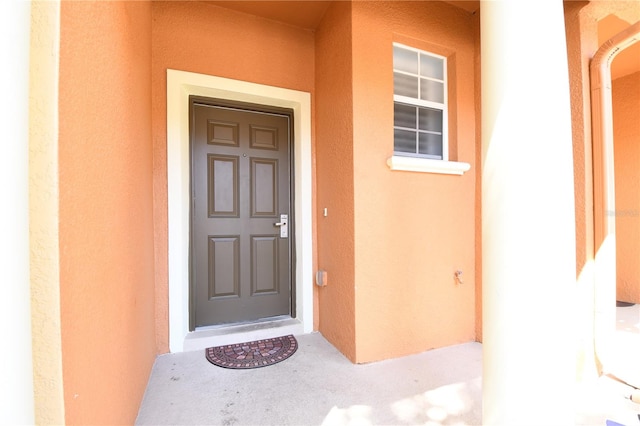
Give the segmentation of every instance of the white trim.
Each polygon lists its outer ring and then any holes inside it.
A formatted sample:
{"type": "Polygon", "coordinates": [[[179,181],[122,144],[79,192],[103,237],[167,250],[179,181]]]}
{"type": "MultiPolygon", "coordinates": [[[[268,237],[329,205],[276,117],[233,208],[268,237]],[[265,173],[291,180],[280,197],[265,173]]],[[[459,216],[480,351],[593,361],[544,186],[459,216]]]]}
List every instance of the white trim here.
{"type": "Polygon", "coordinates": [[[471,165],[469,163],[448,161],[406,156],[395,156],[395,155],[387,159],[387,164],[391,170],[398,171],[405,171],[429,173],[444,174],[463,175],[466,171],[470,170],[471,165]]]}
{"type": "MultiPolygon", "coordinates": [[[[3,373],[2,424],[32,424],[36,422],[35,411],[33,362],[31,292],[30,284],[29,183],[29,101],[31,2],[15,1],[5,1],[0,4],[0,25],[3,35],[0,40],[0,49],[5,65],[0,72],[0,76],[3,99],[0,103],[3,111],[12,112],[3,114],[0,124],[4,141],[0,161],[0,197],[4,206],[0,215],[0,273],[4,284],[0,304],[0,333],[7,349],[2,351],[0,358],[2,365],[11,366],[3,373]]],[[[34,293],[33,297],[39,302],[40,296],[34,293]]]]}
{"type": "Polygon", "coordinates": [[[30,108],[29,117],[29,236],[31,251],[30,267],[31,273],[30,279],[31,295],[38,295],[31,299],[31,323],[35,325],[31,330],[32,352],[28,357],[38,361],[33,364],[35,407],[36,411],[35,424],[65,424],[61,314],[60,245],[59,134],[60,122],[59,109],[60,13],[61,5],[59,0],[31,2],[30,58],[28,67],[30,76],[29,101],[30,108]]]}
{"type": "Polygon", "coordinates": [[[443,115],[446,114],[446,104],[422,99],[418,99],[406,96],[394,94],[394,102],[405,104],[411,106],[423,107],[438,110],[443,112],[443,115]]]}
{"type": "Polygon", "coordinates": [[[190,95],[196,95],[294,109],[294,147],[296,264],[294,273],[296,284],[296,318],[301,325],[300,332],[309,333],[313,328],[312,243],[312,220],[311,199],[312,189],[311,166],[311,105],[309,93],[212,76],[168,69],[167,74],[167,154],[168,222],[169,336],[170,352],[180,352],[184,350],[185,339],[189,332],[189,269],[188,264],[189,242],[189,168],[189,119],[188,104],[190,95]]]}
{"type": "Polygon", "coordinates": [[[409,45],[397,42],[392,42],[393,46],[396,46],[406,50],[409,50],[418,53],[423,53],[437,58],[446,60],[448,58],[445,56],[441,55],[431,52],[418,48],[413,47],[409,45]]]}
{"type": "MultiPolygon", "coordinates": [[[[402,103],[410,106],[431,108],[442,111],[442,132],[440,133],[442,137],[442,160],[448,161],[449,150],[448,129],[448,117],[449,113],[448,106],[448,58],[444,56],[427,51],[408,46],[400,43],[394,42],[392,47],[398,47],[402,49],[412,51],[418,54],[418,73],[416,74],[395,69],[395,63],[393,69],[394,74],[398,73],[418,78],[418,97],[416,98],[395,94],[395,86],[394,89],[394,102],[402,103]],[[426,100],[420,98],[420,91],[421,79],[425,79],[441,83],[443,84],[443,103],[426,100]],[[421,54],[443,60],[442,68],[443,74],[442,80],[422,75],[420,56],[421,54]]],[[[416,128],[412,129],[419,133],[418,116],[416,116],[416,128]]]]}
{"type": "Polygon", "coordinates": [[[601,45],[591,61],[590,68],[593,162],[594,200],[594,234],[596,251],[594,255],[595,275],[594,339],[595,353],[603,371],[607,372],[615,359],[613,339],[615,330],[616,312],[615,304],[616,294],[616,216],[610,212],[616,212],[615,195],[615,175],[612,96],[611,64],[615,57],[626,48],[638,41],[640,34],[640,22],[636,22],[601,45]]]}

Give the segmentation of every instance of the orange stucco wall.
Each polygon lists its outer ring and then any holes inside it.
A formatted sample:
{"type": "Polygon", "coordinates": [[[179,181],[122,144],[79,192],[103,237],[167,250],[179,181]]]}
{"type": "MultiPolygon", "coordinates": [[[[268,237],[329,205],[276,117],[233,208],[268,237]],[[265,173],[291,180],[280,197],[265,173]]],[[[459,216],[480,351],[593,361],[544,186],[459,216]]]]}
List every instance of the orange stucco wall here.
{"type": "Polygon", "coordinates": [[[612,97],[614,124],[614,149],[616,196],[616,247],[617,299],[630,302],[640,303],[640,167],[640,120],[640,71],[617,79],[612,82],[612,97]]]}
{"type": "Polygon", "coordinates": [[[65,416],[67,424],[133,424],[155,357],[153,226],[150,63],[151,59],[151,7],[148,1],[134,2],[61,2],[59,108],[59,221],[61,324],[65,416]]]}
{"type": "Polygon", "coordinates": [[[570,86],[575,186],[574,190],[576,219],[576,275],[580,274],[587,263],[593,259],[593,191],[591,137],[591,115],[589,75],[589,61],[599,46],[597,40],[597,20],[590,15],[590,10],[582,10],[588,2],[564,2],[568,61],[570,77],[570,86]]]}
{"type": "Polygon", "coordinates": [[[476,129],[474,97],[474,21],[469,13],[440,2],[353,2],[353,147],[354,183],[356,362],[366,362],[399,356],[475,339],[475,187],[476,129]],[[450,160],[470,162],[472,169],[463,176],[391,171],[385,162],[393,154],[393,101],[392,45],[396,41],[448,57],[450,160]],[[462,270],[464,284],[457,283],[454,277],[455,270],[462,270]]]}
{"type": "Polygon", "coordinates": [[[637,12],[637,2],[624,1],[602,2],[574,1],[576,2],[564,2],[568,60],[570,79],[575,186],[576,222],[576,271],[578,276],[585,271],[585,267],[592,261],[599,242],[594,242],[593,191],[593,157],[591,127],[591,110],[589,64],[592,57],[604,41],[599,34],[598,22],[610,14],[614,14],[628,20],[633,21],[633,17],[637,12]]]}
{"type": "Polygon", "coordinates": [[[474,23],[471,14],[438,2],[337,2],[330,7],[315,32],[198,2],[154,2],[152,44],[155,232],[156,242],[156,321],[159,350],[167,351],[167,301],[166,132],[166,68],[172,68],[312,92],[317,197],[315,218],[318,268],[328,270],[328,286],[317,291],[317,328],[348,357],[357,362],[381,359],[474,339],[475,251],[474,209],[475,170],[462,177],[391,172],[384,162],[393,151],[392,130],[393,122],[391,56],[391,44],[395,39],[450,56],[451,72],[450,104],[453,112],[450,125],[452,158],[475,164],[474,57],[474,23]],[[381,334],[395,342],[380,352],[376,337],[381,334]],[[457,268],[464,271],[465,285],[456,285],[452,275],[457,268]],[[316,214],[326,208],[329,215],[316,214]]]}
{"type": "Polygon", "coordinates": [[[354,125],[356,256],[356,313],[357,357],[359,362],[373,361],[471,340],[475,337],[474,231],[475,181],[474,39],[473,19],[470,14],[440,2],[356,2],[354,6],[354,80],[354,125]],[[393,152],[393,109],[392,44],[393,40],[448,57],[450,159],[471,163],[472,170],[463,176],[454,176],[390,171],[384,162],[393,152]],[[454,271],[463,270],[463,285],[455,282],[454,271]]]}
{"type": "Polygon", "coordinates": [[[586,6],[588,2],[564,2],[566,38],[570,88],[573,149],[574,189],[576,240],[576,249],[577,307],[577,322],[585,325],[579,332],[577,338],[579,343],[577,375],[581,376],[587,371],[595,370],[594,347],[594,288],[595,282],[593,274],[594,246],[593,156],[592,151],[589,61],[599,46],[597,40],[597,20],[592,15],[592,11],[586,6]]]}
{"type": "Polygon", "coordinates": [[[594,183],[594,164],[599,164],[603,159],[595,155],[592,139],[592,110],[589,66],[592,58],[602,43],[613,35],[604,36],[600,33],[599,22],[612,13],[628,22],[635,22],[639,3],[626,1],[606,2],[595,2],[577,1],[564,3],[571,100],[571,107],[574,166],[576,226],[576,271],[577,283],[576,302],[578,323],[585,325],[576,330],[579,343],[579,355],[578,372],[579,376],[595,375],[600,366],[594,345],[596,338],[594,330],[602,326],[594,314],[597,305],[604,301],[594,299],[594,294],[598,294],[597,288],[602,285],[596,278],[594,268],[596,254],[604,241],[596,240],[595,229],[602,224],[597,222],[593,212],[603,207],[595,204],[596,195],[602,195],[602,182],[594,183]]]}
{"type": "Polygon", "coordinates": [[[167,203],[166,134],[166,68],[235,79],[308,92],[314,94],[314,37],[312,31],[200,2],[177,1],[173,2],[152,2],[153,27],[152,34],[152,86],[154,197],[154,219],[156,279],[156,324],[158,347],[161,352],[168,352],[168,334],[167,203]]]}
{"type": "MultiPolygon", "coordinates": [[[[480,338],[480,264],[479,101],[479,17],[441,2],[334,2],[315,32],[196,1],[116,2],[61,2],[59,170],[60,211],[59,215],[61,326],[65,416],[68,424],[133,423],[155,355],[168,351],[166,109],[166,68],[177,69],[311,92],[315,175],[314,243],[317,250],[317,267],[328,271],[328,286],[314,291],[315,327],[353,362],[370,362],[480,338]],[[451,159],[471,163],[471,170],[462,176],[390,171],[385,161],[393,152],[393,110],[392,41],[397,41],[449,57],[451,159]],[[453,272],[462,269],[464,285],[455,282],[453,272]]],[[[565,2],[572,103],[576,210],[577,273],[579,277],[593,257],[593,199],[588,62],[598,47],[597,21],[610,13],[626,14],[624,2],[565,2]]],[[[633,213],[640,209],[638,161],[638,131],[640,73],[614,82],[616,143],[618,210],[633,213]]],[[[638,277],[638,216],[630,214],[618,217],[618,299],[640,302],[638,277]]]]}
{"type": "Polygon", "coordinates": [[[353,362],[356,358],[355,347],[355,300],[354,213],[353,98],[352,94],[353,76],[352,70],[351,2],[337,2],[332,5],[326,13],[316,33],[316,138],[317,204],[319,210],[327,209],[327,216],[317,215],[318,267],[328,272],[328,286],[319,290],[319,331],[353,362]]]}
{"type": "MultiPolygon", "coordinates": [[[[475,164],[475,224],[475,316],[476,323],[475,327],[476,341],[483,342],[482,277],[482,207],[482,170],[481,166],[482,149],[476,149],[475,164]]],[[[481,94],[481,63],[480,14],[476,13],[472,17],[474,24],[475,53],[474,57],[475,77],[474,83],[475,87],[474,94],[476,127],[475,131],[476,143],[476,147],[481,147],[481,135],[482,131],[481,126],[482,119],[481,112],[482,99],[481,94]]]]}
{"type": "MultiPolygon", "coordinates": [[[[640,196],[638,192],[640,185],[640,173],[637,166],[640,159],[640,125],[638,121],[640,114],[640,47],[637,43],[627,47],[616,55],[611,65],[612,83],[612,95],[615,197],[615,211],[609,214],[615,214],[616,230],[616,298],[620,300],[640,303],[640,242],[640,196]]],[[[592,8],[598,11],[598,40],[601,44],[640,19],[640,2],[607,2],[592,8]]]]}
{"type": "Polygon", "coordinates": [[[329,215],[318,218],[318,265],[329,273],[329,285],[320,290],[320,331],[352,361],[360,363],[390,358],[475,339],[475,191],[476,127],[474,97],[474,38],[477,22],[472,15],[448,5],[434,2],[336,2],[327,12],[316,34],[316,101],[317,203],[319,211],[326,207],[329,215]],[[390,171],[385,161],[393,152],[393,95],[392,44],[394,40],[449,57],[449,87],[451,159],[471,163],[473,171],[461,177],[419,173],[390,171]],[[465,285],[456,284],[453,273],[462,269],[465,285]]]}

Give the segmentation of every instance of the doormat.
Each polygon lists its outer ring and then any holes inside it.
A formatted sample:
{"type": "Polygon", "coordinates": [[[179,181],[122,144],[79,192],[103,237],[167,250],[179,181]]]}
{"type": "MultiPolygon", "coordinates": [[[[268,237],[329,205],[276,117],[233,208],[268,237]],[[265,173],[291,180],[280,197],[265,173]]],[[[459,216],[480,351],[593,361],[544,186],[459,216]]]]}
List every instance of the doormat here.
{"type": "Polygon", "coordinates": [[[288,358],[296,352],[298,346],[297,341],[293,335],[289,335],[274,338],[207,348],[205,351],[206,357],[209,362],[220,367],[232,369],[249,369],[262,367],[272,365],[280,362],[288,358]]]}

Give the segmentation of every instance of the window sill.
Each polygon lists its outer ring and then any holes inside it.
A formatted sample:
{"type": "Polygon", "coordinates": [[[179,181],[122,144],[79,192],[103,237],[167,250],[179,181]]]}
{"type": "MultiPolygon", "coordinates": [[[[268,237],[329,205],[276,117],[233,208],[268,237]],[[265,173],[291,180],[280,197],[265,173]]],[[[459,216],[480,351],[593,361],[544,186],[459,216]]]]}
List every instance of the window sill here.
{"type": "Polygon", "coordinates": [[[396,156],[394,155],[387,160],[387,164],[391,170],[400,171],[407,171],[428,173],[462,175],[471,168],[470,163],[437,160],[422,158],[412,157],[396,156]]]}

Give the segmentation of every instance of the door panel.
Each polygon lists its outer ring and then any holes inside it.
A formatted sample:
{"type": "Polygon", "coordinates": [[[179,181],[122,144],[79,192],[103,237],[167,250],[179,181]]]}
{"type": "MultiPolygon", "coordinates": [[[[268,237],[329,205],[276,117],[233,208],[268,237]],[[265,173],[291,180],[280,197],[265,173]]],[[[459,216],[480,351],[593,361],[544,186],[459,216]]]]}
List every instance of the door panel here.
{"type": "Polygon", "coordinates": [[[207,154],[207,185],[208,217],[239,217],[239,195],[238,180],[239,173],[238,169],[239,161],[239,157],[207,154]]]}
{"type": "Polygon", "coordinates": [[[278,159],[251,158],[251,217],[277,217],[278,193],[278,159]]]}
{"type": "Polygon", "coordinates": [[[267,317],[291,314],[291,238],[282,238],[277,225],[282,214],[288,215],[291,228],[290,147],[290,117],[285,114],[264,113],[223,106],[215,106],[193,100],[191,104],[192,224],[191,280],[192,298],[192,323],[196,327],[227,323],[251,321],[267,317]]]}
{"type": "Polygon", "coordinates": [[[277,293],[279,289],[277,237],[271,236],[252,236],[252,244],[251,261],[252,294],[258,294],[277,293]]]}
{"type": "Polygon", "coordinates": [[[240,296],[240,290],[239,279],[240,275],[239,244],[239,236],[233,236],[231,237],[209,237],[208,256],[209,267],[208,274],[208,300],[226,296],[240,296]]]}

